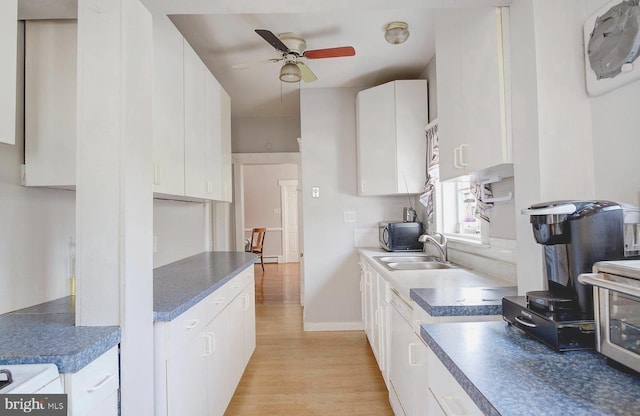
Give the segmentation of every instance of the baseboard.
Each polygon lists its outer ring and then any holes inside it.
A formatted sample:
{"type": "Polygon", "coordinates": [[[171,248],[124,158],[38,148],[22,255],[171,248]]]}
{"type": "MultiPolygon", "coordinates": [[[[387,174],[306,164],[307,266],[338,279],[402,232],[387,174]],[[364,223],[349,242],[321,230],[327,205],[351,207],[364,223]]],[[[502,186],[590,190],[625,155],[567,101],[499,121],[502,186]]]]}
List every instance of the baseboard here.
{"type": "Polygon", "coordinates": [[[360,320],[356,322],[315,322],[311,323],[307,322],[304,323],[304,331],[355,331],[364,329],[363,324],[360,320]]]}

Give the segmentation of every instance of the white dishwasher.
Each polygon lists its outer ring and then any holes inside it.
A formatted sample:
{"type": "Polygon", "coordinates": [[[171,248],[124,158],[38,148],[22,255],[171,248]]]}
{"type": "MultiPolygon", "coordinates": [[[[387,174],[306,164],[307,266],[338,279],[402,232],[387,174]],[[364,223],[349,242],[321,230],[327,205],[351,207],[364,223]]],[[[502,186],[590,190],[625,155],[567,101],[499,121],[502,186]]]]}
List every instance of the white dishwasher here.
{"type": "Polygon", "coordinates": [[[0,365],[0,394],[60,394],[64,393],[60,379],[57,366],[53,364],[20,364],[16,365],[0,365]]]}

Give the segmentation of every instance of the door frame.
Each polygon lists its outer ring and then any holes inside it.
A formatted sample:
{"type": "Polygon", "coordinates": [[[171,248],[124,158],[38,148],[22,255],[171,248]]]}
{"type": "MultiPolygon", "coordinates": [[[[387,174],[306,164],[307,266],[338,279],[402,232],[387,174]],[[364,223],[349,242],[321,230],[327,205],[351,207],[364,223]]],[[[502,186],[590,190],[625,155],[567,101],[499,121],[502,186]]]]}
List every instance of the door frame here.
{"type": "MultiPolygon", "coordinates": [[[[285,153],[232,153],[232,159],[234,183],[234,201],[235,231],[234,236],[235,250],[240,251],[244,251],[244,231],[245,227],[244,220],[244,188],[243,165],[250,165],[277,164],[294,164],[300,167],[301,163],[301,154],[297,152],[289,152],[285,153]]],[[[302,226],[300,212],[298,218],[299,223],[298,226],[300,230],[302,226]]],[[[302,251],[300,244],[300,231],[299,232],[299,243],[300,251],[302,251]]],[[[299,176],[298,181],[302,179],[299,176]]]]}
{"type": "MultiPolygon", "coordinates": [[[[278,182],[280,189],[282,211],[281,212],[281,219],[283,232],[282,233],[282,245],[283,261],[286,263],[294,262],[299,264],[299,249],[297,251],[294,259],[290,259],[290,245],[289,234],[290,228],[288,219],[290,214],[286,200],[287,192],[292,192],[286,190],[293,188],[293,190],[296,194],[296,202],[298,198],[297,194],[299,190],[298,186],[299,182],[298,180],[279,180],[278,182]]],[[[296,246],[299,248],[299,242],[300,241],[299,228],[299,220],[296,231],[296,246]]],[[[296,217],[300,218],[297,212],[299,209],[297,202],[296,204],[296,217]]]]}

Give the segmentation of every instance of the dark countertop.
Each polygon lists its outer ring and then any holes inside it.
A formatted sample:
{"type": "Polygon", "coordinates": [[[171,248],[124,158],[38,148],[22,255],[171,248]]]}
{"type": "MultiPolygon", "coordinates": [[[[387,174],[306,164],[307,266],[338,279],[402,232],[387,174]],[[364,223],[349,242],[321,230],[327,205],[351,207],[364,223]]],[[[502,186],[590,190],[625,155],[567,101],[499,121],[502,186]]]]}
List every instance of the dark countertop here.
{"type": "Polygon", "coordinates": [[[121,332],[118,326],[93,326],[79,327],[75,326],[75,298],[70,296],[1,315],[0,317],[0,364],[31,364],[52,363],[57,365],[59,372],[64,373],[75,373],[120,342],[121,332]]]}
{"type": "Polygon", "coordinates": [[[415,288],[410,290],[410,297],[431,316],[435,317],[450,316],[465,316],[498,315],[502,315],[502,297],[517,295],[517,287],[513,286],[499,286],[497,287],[477,287],[415,288]]]}
{"type": "Polygon", "coordinates": [[[581,351],[558,353],[541,343],[521,334],[504,322],[475,322],[471,323],[426,324],[421,326],[421,336],[454,377],[485,415],[519,416],[534,415],[608,416],[638,414],[640,407],[640,377],[622,372],[606,364],[606,358],[594,351],[581,351]]]}
{"type": "Polygon", "coordinates": [[[244,252],[204,252],[154,269],[154,322],[171,321],[191,307],[195,305],[248,267],[252,265],[257,257],[255,254],[244,252]]]}

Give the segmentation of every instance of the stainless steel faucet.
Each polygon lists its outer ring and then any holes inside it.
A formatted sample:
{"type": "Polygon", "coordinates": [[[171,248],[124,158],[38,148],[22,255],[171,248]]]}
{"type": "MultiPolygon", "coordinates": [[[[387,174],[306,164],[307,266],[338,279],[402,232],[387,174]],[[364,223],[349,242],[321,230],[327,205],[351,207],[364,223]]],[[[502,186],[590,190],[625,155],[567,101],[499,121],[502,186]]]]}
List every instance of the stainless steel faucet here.
{"type": "Polygon", "coordinates": [[[436,247],[440,253],[441,261],[448,262],[447,245],[447,239],[443,234],[439,233],[434,233],[433,235],[425,234],[421,235],[418,239],[419,242],[426,243],[430,243],[436,247]],[[433,236],[438,236],[438,241],[437,239],[433,236]]]}

